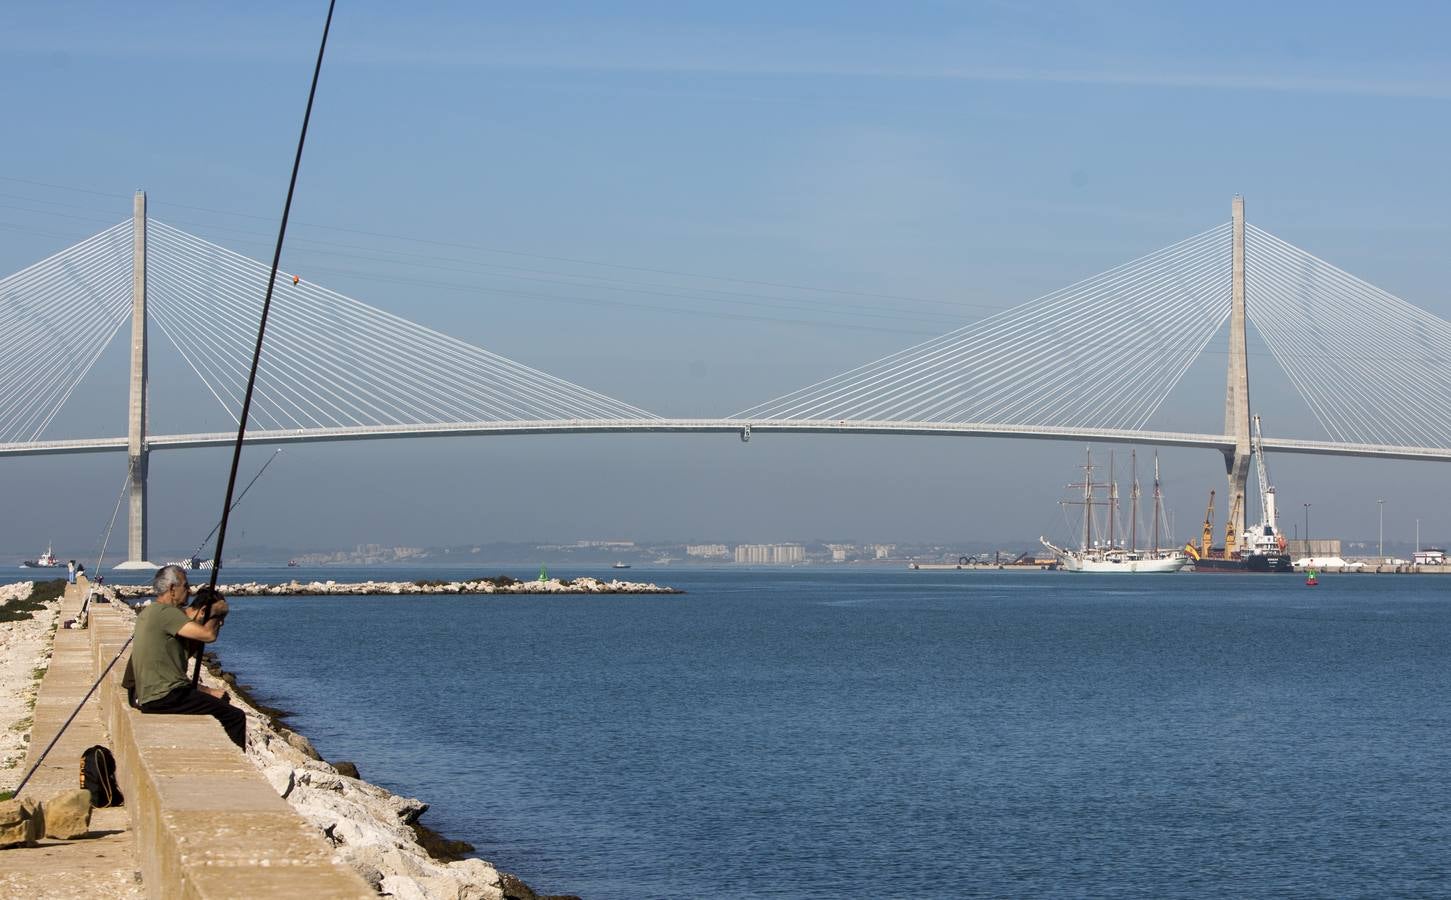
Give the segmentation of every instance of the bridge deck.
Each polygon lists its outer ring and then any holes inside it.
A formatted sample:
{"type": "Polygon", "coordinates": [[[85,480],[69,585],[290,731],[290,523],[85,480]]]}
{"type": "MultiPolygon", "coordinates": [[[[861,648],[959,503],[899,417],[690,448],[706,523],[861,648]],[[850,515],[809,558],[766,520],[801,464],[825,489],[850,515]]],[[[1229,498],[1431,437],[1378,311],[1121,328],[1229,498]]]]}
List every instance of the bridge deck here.
{"type": "MultiPolygon", "coordinates": [[[[501,421],[285,430],[249,430],[246,442],[257,445],[431,437],[546,434],[723,433],[747,436],[754,434],[836,434],[1018,438],[1196,448],[1233,453],[1234,438],[1220,434],[1024,426],[983,423],[914,422],[910,421],[690,419],[645,418],[641,419],[501,421]]],[[[1264,447],[1271,452],[1414,460],[1451,460],[1451,448],[1395,446],[1287,439],[1265,439],[1264,447]]],[[[0,444],[0,457],[126,451],[126,437],[0,444]]],[[[229,446],[236,440],[235,432],[182,435],[150,435],[146,441],[150,450],[229,446]]]]}

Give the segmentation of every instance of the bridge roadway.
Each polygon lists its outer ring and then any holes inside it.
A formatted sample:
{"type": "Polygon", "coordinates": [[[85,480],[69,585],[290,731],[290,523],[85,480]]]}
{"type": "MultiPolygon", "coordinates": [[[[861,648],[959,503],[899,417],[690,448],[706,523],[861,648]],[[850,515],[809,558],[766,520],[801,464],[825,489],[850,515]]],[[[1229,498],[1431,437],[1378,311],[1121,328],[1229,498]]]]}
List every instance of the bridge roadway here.
{"type": "MultiPolygon", "coordinates": [[[[1151,445],[1158,447],[1186,447],[1234,453],[1235,438],[1219,434],[964,423],[841,420],[777,420],[644,418],[640,419],[585,420],[504,421],[249,431],[245,439],[250,446],[313,442],[486,435],[657,433],[734,433],[745,439],[754,434],[834,434],[992,437],[1151,445]]],[[[1266,438],[1264,445],[1268,452],[1451,462],[1451,448],[1431,448],[1266,438]]],[[[0,457],[127,451],[127,437],[0,443],[0,457]]],[[[150,436],[146,439],[149,450],[229,446],[236,440],[235,432],[150,436]]]]}

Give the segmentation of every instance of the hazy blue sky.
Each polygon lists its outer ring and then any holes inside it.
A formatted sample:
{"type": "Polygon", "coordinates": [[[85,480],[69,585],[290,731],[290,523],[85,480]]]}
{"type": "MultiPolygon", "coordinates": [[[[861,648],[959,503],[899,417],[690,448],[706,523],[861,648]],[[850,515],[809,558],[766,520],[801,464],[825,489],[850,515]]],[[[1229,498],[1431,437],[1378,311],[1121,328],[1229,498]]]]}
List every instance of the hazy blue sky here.
{"type": "MultiPolygon", "coordinates": [[[[1343,10],[1316,3],[840,3],[396,4],[339,2],[283,265],[354,297],[663,415],[726,415],[1121,263],[1227,220],[1232,195],[1245,194],[1250,221],[1419,306],[1451,316],[1451,183],[1445,162],[1451,125],[1450,11],[1438,3],[1382,3],[1343,10]]],[[[460,439],[300,447],[288,450],[237,515],[235,541],[297,547],[592,538],[947,540],[1065,533],[1057,501],[1083,451],[1076,444],[975,439],[636,436],[460,439]]],[[[8,4],[0,14],[0,89],[8,123],[0,147],[0,273],[12,272],[128,216],[131,191],[147,190],[153,216],[254,257],[267,259],[283,198],[325,3],[8,4]]],[[[1311,502],[1313,533],[1374,539],[1377,498],[1386,497],[1386,537],[1451,542],[1446,465],[1272,458],[1288,528],[1311,502]]],[[[35,552],[52,538],[63,556],[93,553],[122,482],[123,458],[0,459],[0,551],[35,552]]],[[[191,549],[219,514],[228,455],[201,451],[153,456],[153,557],[191,549]]],[[[1180,539],[1195,530],[1208,489],[1223,485],[1218,455],[1180,451],[1163,456],[1180,539]]],[[[1254,351],[1251,390],[1272,434],[1323,436],[1263,351],[1254,351]]],[[[1214,432],[1222,415],[1222,356],[1207,355],[1165,412],[1177,426],[1214,432]]],[[[124,433],[124,364],[114,352],[66,413],[105,434],[124,433]]],[[[178,409],[157,408],[154,431],[185,423],[178,409]]]]}

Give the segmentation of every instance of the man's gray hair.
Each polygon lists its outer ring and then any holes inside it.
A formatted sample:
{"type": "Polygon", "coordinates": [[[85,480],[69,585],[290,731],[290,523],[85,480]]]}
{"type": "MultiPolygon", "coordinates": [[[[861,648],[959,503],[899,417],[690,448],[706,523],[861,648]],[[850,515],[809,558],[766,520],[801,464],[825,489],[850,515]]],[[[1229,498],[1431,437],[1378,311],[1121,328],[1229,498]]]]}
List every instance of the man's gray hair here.
{"type": "Polygon", "coordinates": [[[159,568],[153,579],[153,588],[156,595],[160,596],[176,585],[187,581],[186,572],[180,565],[169,564],[159,568]]]}

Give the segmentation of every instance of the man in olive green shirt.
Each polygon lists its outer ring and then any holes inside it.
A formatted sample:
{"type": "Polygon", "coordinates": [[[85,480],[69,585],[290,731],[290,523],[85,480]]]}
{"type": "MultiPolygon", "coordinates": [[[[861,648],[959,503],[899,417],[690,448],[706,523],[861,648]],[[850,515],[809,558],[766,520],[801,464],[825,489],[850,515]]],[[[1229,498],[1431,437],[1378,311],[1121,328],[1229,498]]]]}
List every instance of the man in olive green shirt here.
{"type": "Polygon", "coordinates": [[[145,713],[204,714],[217,718],[237,747],[244,747],[245,713],[228,703],[224,692],[203,686],[194,689],[187,674],[188,641],[210,643],[216,640],[228,609],[225,599],[219,597],[212,605],[209,618],[204,622],[197,622],[202,610],[186,608],[189,592],[186,571],[179,566],[169,565],[159,569],[153,581],[157,599],[141,611],[137,619],[130,664],[134,676],[136,705],[145,713]]]}

